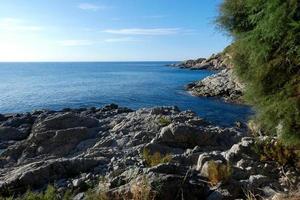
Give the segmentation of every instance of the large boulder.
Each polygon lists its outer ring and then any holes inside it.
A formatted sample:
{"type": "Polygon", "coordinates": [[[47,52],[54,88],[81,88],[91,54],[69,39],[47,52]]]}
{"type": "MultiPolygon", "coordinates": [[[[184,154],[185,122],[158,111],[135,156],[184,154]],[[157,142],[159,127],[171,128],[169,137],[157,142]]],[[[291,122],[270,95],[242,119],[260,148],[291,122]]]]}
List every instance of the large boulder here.
{"type": "Polygon", "coordinates": [[[78,115],[78,114],[72,112],[69,112],[65,113],[60,113],[52,115],[42,120],[35,124],[34,125],[32,130],[34,133],[38,133],[51,130],[58,130],[71,128],[78,127],[83,127],[90,128],[99,126],[99,121],[95,118],[87,117],[78,115]]]}
{"type": "Polygon", "coordinates": [[[241,133],[233,129],[223,129],[216,127],[212,127],[208,126],[204,127],[203,126],[197,127],[182,123],[171,123],[171,124],[161,129],[160,133],[152,140],[152,143],[160,144],[165,145],[170,147],[183,148],[193,148],[196,146],[202,146],[212,148],[216,147],[220,149],[228,148],[240,139],[242,135],[241,133]]]}

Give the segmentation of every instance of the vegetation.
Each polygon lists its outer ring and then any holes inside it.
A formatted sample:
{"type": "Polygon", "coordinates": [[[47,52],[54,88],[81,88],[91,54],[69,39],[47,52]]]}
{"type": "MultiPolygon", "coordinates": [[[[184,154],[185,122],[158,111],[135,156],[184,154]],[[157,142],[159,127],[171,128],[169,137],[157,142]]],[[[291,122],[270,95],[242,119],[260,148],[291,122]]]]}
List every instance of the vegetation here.
{"type": "Polygon", "coordinates": [[[232,172],[232,167],[227,163],[228,164],[218,163],[212,160],[208,162],[207,170],[208,174],[208,178],[211,185],[214,186],[221,182],[226,182],[230,179],[232,172]]]}
{"type": "Polygon", "coordinates": [[[287,147],[284,145],[279,141],[269,139],[267,140],[258,140],[255,142],[254,149],[257,154],[260,155],[260,159],[263,161],[267,161],[271,160],[276,161],[279,165],[284,165],[288,164],[293,166],[300,167],[300,151],[292,148],[287,147]]]}
{"type": "Polygon", "coordinates": [[[38,193],[39,192],[34,192],[29,190],[21,197],[7,197],[9,198],[0,197],[1,200],[10,200],[14,199],[21,200],[70,200],[72,199],[72,195],[70,191],[66,191],[62,198],[60,195],[59,195],[54,187],[49,185],[46,190],[46,191],[38,193]]]}
{"type": "Polygon", "coordinates": [[[234,40],[234,44],[226,50],[230,52],[232,57],[235,70],[238,75],[246,84],[246,90],[245,99],[256,107],[257,114],[256,118],[261,124],[264,131],[270,135],[277,135],[283,141],[285,145],[295,146],[300,145],[300,4],[299,0],[274,0],[270,1],[260,0],[224,0],[220,8],[220,13],[216,21],[219,26],[230,34],[234,40]]]}
{"type": "Polygon", "coordinates": [[[163,155],[158,152],[153,153],[155,154],[151,154],[149,150],[145,148],[144,147],[142,156],[148,166],[153,167],[151,166],[155,166],[162,163],[167,163],[171,161],[172,159],[171,155],[168,154],[164,155],[163,155]]]}
{"type": "Polygon", "coordinates": [[[158,121],[161,126],[168,126],[171,122],[171,120],[165,117],[160,117],[158,121]]]}
{"type": "Polygon", "coordinates": [[[156,191],[152,189],[152,188],[147,178],[148,177],[143,176],[141,181],[136,181],[131,187],[132,199],[135,200],[151,200],[155,199],[156,195],[156,191]]]}

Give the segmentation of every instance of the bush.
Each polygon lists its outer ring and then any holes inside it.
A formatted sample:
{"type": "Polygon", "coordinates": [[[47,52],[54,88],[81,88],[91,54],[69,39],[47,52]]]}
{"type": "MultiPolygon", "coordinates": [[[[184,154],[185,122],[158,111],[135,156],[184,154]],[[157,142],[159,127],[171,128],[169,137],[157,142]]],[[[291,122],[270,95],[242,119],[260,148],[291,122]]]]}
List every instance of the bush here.
{"type": "Polygon", "coordinates": [[[53,186],[49,185],[45,191],[43,192],[34,192],[30,190],[26,190],[28,191],[22,196],[20,197],[0,197],[0,200],[10,200],[14,199],[19,200],[71,200],[73,195],[71,192],[72,191],[67,190],[63,196],[62,198],[60,195],[57,191],[53,186]]]}
{"type": "Polygon", "coordinates": [[[227,163],[228,164],[219,163],[215,161],[211,160],[212,161],[208,161],[207,172],[209,181],[212,186],[214,186],[221,182],[225,183],[230,179],[232,172],[232,167],[227,163]]]}
{"type": "Polygon", "coordinates": [[[274,139],[269,139],[265,140],[258,140],[255,142],[254,149],[256,153],[260,156],[260,160],[265,161],[274,161],[278,163],[278,164],[282,166],[287,164],[298,167],[299,166],[297,166],[300,161],[300,151],[289,147],[274,139]]]}
{"type": "Polygon", "coordinates": [[[155,154],[151,154],[149,150],[145,148],[144,147],[142,156],[148,166],[153,167],[151,166],[155,166],[162,163],[167,163],[171,161],[172,159],[171,155],[168,154],[164,155],[163,155],[158,152],[153,153],[155,154]]]}
{"type": "Polygon", "coordinates": [[[255,106],[258,120],[262,124],[264,131],[271,135],[277,135],[284,143],[292,146],[296,146],[300,145],[300,4],[299,0],[272,0],[268,1],[262,0],[224,0],[220,7],[220,14],[216,21],[219,27],[227,31],[234,38],[234,43],[229,50],[233,59],[234,66],[235,71],[238,75],[246,84],[245,99],[255,106]]]}

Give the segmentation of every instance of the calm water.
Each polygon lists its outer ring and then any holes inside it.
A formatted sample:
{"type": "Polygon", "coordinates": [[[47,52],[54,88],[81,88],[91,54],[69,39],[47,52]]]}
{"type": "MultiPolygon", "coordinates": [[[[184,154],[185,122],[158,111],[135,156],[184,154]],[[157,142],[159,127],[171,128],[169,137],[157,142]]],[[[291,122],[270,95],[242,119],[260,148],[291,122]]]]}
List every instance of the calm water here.
{"type": "Polygon", "coordinates": [[[105,104],[114,103],[136,109],[142,107],[147,107],[169,105],[177,105],[181,110],[190,109],[196,112],[201,116],[211,121],[220,125],[231,125],[237,120],[241,121],[245,120],[251,112],[249,107],[227,104],[217,99],[193,97],[184,91],[184,85],[192,81],[201,79],[213,73],[209,71],[192,71],[168,67],[164,66],[167,62],[98,62],[96,63],[0,63],[0,113],[25,112],[43,108],[53,109],[57,110],[67,107],[73,108],[95,106],[99,107],[105,104]]]}

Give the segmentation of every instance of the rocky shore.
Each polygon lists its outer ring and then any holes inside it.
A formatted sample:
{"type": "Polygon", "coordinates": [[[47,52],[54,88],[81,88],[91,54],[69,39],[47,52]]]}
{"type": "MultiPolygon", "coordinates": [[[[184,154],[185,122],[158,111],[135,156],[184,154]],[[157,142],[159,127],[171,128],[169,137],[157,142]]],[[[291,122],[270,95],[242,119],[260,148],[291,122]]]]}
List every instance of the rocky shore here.
{"type": "Polygon", "coordinates": [[[203,69],[210,70],[220,70],[224,69],[228,67],[227,61],[221,53],[217,54],[214,54],[208,58],[207,59],[205,58],[192,59],[184,61],[179,63],[171,64],[169,66],[182,68],[186,69],[197,70],[205,70],[203,69]]]}
{"type": "Polygon", "coordinates": [[[170,66],[193,70],[211,70],[216,71],[216,74],[209,76],[202,80],[197,81],[186,85],[186,90],[190,92],[192,95],[196,96],[215,97],[220,98],[227,102],[236,103],[242,103],[242,97],[244,89],[244,86],[233,73],[232,64],[230,64],[230,56],[225,53],[221,53],[217,54],[213,54],[209,59],[201,58],[194,60],[188,60],[177,64],[173,64],[170,66]]]}
{"type": "Polygon", "coordinates": [[[94,188],[97,195],[104,195],[109,199],[208,199],[212,200],[245,198],[248,192],[270,198],[278,192],[285,192],[291,183],[296,184],[300,176],[296,170],[290,167],[280,168],[273,162],[265,162],[261,160],[254,147],[255,139],[250,136],[245,125],[238,128],[222,128],[209,124],[191,111],[181,111],[176,107],[158,107],[146,109],[133,110],[112,104],[101,108],[66,109],[59,111],[41,110],[23,114],[12,114],[0,115],[0,138],[1,142],[0,171],[0,193],[4,196],[19,195],[24,193],[28,188],[39,191],[51,184],[58,190],[58,195],[62,194],[67,190],[72,190],[75,195],[74,199],[85,199],[87,189],[94,188]],[[287,173],[290,179],[285,179],[287,173]]]}
{"type": "Polygon", "coordinates": [[[241,103],[242,99],[241,98],[243,94],[244,88],[243,84],[241,84],[233,73],[232,69],[225,69],[215,74],[205,78],[202,80],[192,83],[188,84],[186,87],[187,90],[191,92],[191,94],[197,96],[216,97],[220,98],[226,101],[227,102],[237,103],[241,103]]]}

